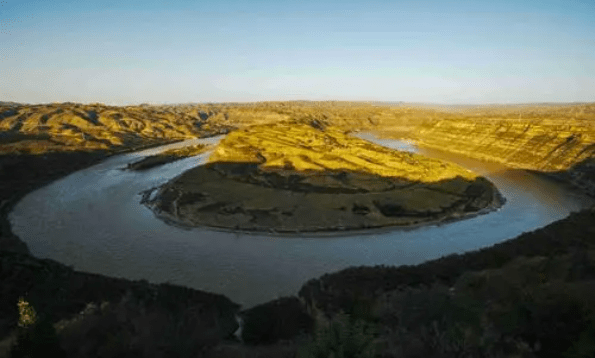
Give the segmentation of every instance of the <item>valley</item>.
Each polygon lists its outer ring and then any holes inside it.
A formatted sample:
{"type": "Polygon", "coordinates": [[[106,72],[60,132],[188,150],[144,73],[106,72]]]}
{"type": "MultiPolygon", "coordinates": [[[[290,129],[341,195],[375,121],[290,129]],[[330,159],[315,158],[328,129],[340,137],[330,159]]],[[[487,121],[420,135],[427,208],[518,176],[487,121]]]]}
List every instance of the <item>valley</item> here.
{"type": "Polygon", "coordinates": [[[560,349],[586,352],[593,323],[590,289],[593,281],[593,212],[588,208],[540,229],[481,250],[453,255],[415,266],[351,268],[310,280],[299,292],[300,302],[280,300],[244,311],[244,333],[255,346],[238,346],[230,336],[237,326],[232,318],[240,309],[224,296],[204,296],[201,291],[83,273],[51,260],[35,258],[12,230],[6,215],[28,193],[66,175],[120,154],[183,140],[227,134],[205,165],[191,169],[164,186],[153,205],[171,216],[172,197],[186,205],[178,205],[174,219],[186,223],[245,230],[316,231],[323,227],[335,231],[340,226],[358,228],[407,225],[423,221],[429,211],[434,221],[445,207],[449,214],[497,207],[502,204],[492,183],[456,165],[412,154],[393,154],[347,135],[367,131],[381,138],[405,139],[422,148],[434,149],[491,162],[557,180],[586,195],[593,192],[594,176],[591,162],[595,148],[595,104],[465,108],[453,110],[403,104],[390,105],[350,102],[266,102],[262,103],[111,107],[97,104],[0,105],[0,166],[3,222],[0,243],[2,294],[8,304],[1,306],[3,347],[10,342],[10,334],[18,319],[17,298],[26,294],[34,306],[58,326],[62,343],[74,357],[92,354],[71,343],[81,338],[100,346],[101,339],[91,333],[79,338],[76,327],[113,322],[118,314],[128,323],[107,330],[125,336],[122,347],[133,341],[135,349],[150,352],[149,335],[136,328],[144,322],[161,322],[161,335],[183,340],[188,348],[197,338],[210,354],[256,356],[265,344],[277,342],[277,352],[293,352],[311,329],[308,323],[318,312],[331,316],[339,310],[381,327],[375,340],[388,356],[398,351],[420,352],[424,349],[494,352],[505,348],[517,352],[524,343],[535,356],[560,349]],[[451,327],[473,328],[473,340],[493,334],[486,324],[460,320],[464,317],[483,317],[498,330],[491,347],[476,343],[456,349],[456,338],[444,344],[442,333],[454,334],[451,327]],[[585,312],[565,323],[576,327],[576,331],[555,332],[535,331],[536,318],[548,323],[569,306],[585,312]],[[193,309],[181,301],[186,294],[207,309],[193,315],[195,322],[210,322],[190,332],[175,330],[193,309]],[[277,203],[274,216],[269,210],[280,190],[307,194],[311,201],[277,203]],[[437,308],[431,316],[412,318],[403,315],[419,301],[437,308]],[[471,302],[476,310],[455,318],[444,313],[471,302]],[[189,215],[206,196],[213,211],[204,210],[204,216],[189,215]],[[368,215],[380,221],[383,213],[398,212],[400,222],[366,221],[368,215]],[[76,314],[92,301],[101,306],[101,300],[110,304],[89,310],[74,321],[76,314]],[[520,322],[507,332],[498,315],[520,322]],[[277,305],[287,305],[287,312],[302,312],[286,319],[277,305]],[[349,209],[330,215],[318,209],[330,207],[349,209]],[[521,277],[524,281],[505,283],[497,277],[521,277]],[[306,208],[304,213],[282,214],[295,206],[306,208]],[[218,310],[219,318],[208,318],[206,313],[218,310]],[[382,192],[383,197],[370,199],[369,193],[382,192]],[[165,319],[173,306],[178,314],[165,319]],[[101,293],[89,288],[95,285],[105,288],[101,293]],[[284,321],[285,330],[279,330],[277,319],[284,321]],[[452,299],[450,287],[461,294],[452,299]],[[533,316],[523,316],[523,309],[531,310],[533,316]],[[433,332],[433,319],[441,323],[433,332]],[[170,297],[170,290],[184,292],[170,297]],[[390,194],[386,188],[402,188],[390,194]],[[361,152],[371,161],[362,162],[361,152]],[[284,347],[278,340],[290,340],[284,347]]]}

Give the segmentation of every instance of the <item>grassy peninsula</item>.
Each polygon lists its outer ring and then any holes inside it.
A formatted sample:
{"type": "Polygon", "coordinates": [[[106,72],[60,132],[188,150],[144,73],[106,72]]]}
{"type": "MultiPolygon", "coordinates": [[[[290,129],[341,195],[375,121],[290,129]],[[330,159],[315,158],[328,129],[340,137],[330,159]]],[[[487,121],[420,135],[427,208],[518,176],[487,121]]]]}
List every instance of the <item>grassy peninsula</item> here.
{"type": "Polygon", "coordinates": [[[315,122],[305,123],[295,121],[253,126],[232,132],[216,147],[207,164],[190,170],[161,187],[154,199],[145,201],[159,216],[169,221],[190,226],[204,226],[253,231],[298,232],[326,232],[392,226],[404,227],[464,217],[499,207],[504,202],[495,187],[485,179],[457,165],[411,153],[391,150],[346,134],[338,128],[328,127],[323,128],[315,122]]]}

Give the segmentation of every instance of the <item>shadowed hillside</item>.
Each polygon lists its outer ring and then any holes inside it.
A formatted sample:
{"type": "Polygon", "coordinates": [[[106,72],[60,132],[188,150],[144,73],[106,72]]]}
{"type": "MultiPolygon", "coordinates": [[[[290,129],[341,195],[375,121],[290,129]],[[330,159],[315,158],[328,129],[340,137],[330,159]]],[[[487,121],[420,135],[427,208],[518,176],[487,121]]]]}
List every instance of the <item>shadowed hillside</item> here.
{"type": "Polygon", "coordinates": [[[447,357],[466,356],[521,357],[591,357],[595,351],[595,209],[580,212],[545,227],[487,248],[459,255],[455,254],[414,266],[399,266],[353,267],[312,280],[303,286],[299,294],[310,312],[320,311],[330,316],[342,311],[375,324],[379,327],[378,341],[384,357],[413,357],[424,356],[447,357]]]}
{"type": "Polygon", "coordinates": [[[3,251],[0,255],[0,294],[3,302],[0,308],[0,356],[4,355],[16,336],[14,330],[20,318],[16,305],[20,296],[33,306],[39,317],[54,324],[62,347],[69,357],[87,357],[129,355],[149,357],[170,356],[188,357],[195,356],[205,348],[214,346],[223,339],[229,339],[238,327],[234,316],[240,307],[223,296],[168,284],[152,284],[145,281],[134,281],[75,271],[71,268],[51,260],[41,260],[24,254],[10,253],[3,251]]]}

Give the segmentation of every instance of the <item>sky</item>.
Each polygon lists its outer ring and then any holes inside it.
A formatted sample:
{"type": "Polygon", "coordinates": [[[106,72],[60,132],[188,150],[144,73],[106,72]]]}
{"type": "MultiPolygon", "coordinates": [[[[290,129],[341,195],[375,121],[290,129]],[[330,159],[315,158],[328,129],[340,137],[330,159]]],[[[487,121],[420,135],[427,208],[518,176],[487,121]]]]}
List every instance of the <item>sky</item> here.
{"type": "Polygon", "coordinates": [[[116,1],[0,0],[0,100],[27,103],[71,102],[90,103],[98,102],[112,105],[300,100],[398,101],[444,104],[470,104],[556,102],[595,102],[595,0],[567,0],[417,1],[251,0],[185,1],[122,0],[116,1]]]}

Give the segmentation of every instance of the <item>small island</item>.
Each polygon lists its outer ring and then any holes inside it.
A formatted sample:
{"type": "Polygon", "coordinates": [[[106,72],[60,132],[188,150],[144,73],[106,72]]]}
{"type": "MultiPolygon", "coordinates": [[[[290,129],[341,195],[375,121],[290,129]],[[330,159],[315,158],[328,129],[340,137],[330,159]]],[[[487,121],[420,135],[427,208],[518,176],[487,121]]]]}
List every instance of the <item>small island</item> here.
{"type": "Polygon", "coordinates": [[[219,143],[206,164],[191,169],[157,189],[156,193],[146,192],[142,202],[153,210],[157,216],[170,223],[184,226],[205,227],[245,231],[285,233],[306,233],[357,230],[386,227],[410,227],[458,219],[491,211],[503,205],[504,199],[492,183],[468,170],[454,164],[412,153],[392,150],[346,134],[338,129],[301,121],[251,126],[231,133],[219,143]]]}
{"type": "Polygon", "coordinates": [[[173,149],[154,155],[148,156],[140,160],[127,165],[126,169],[131,170],[140,171],[149,169],[179,160],[189,157],[199,155],[213,148],[211,145],[199,144],[198,145],[190,146],[177,149],[173,149]]]}

